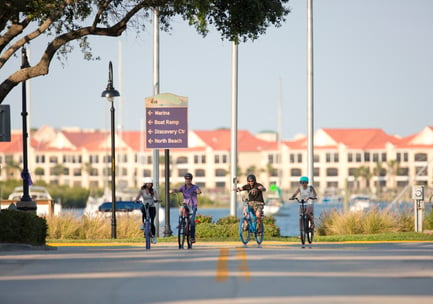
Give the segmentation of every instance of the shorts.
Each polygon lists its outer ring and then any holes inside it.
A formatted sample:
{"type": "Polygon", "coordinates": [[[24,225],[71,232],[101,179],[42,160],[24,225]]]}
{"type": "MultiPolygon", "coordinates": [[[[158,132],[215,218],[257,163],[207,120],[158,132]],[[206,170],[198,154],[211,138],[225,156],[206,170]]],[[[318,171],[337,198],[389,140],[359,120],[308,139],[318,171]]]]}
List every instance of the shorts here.
{"type": "Polygon", "coordinates": [[[248,201],[248,204],[250,208],[254,210],[255,213],[257,213],[257,211],[261,211],[260,212],[261,217],[263,217],[263,211],[265,203],[264,202],[254,201],[248,201]]]}

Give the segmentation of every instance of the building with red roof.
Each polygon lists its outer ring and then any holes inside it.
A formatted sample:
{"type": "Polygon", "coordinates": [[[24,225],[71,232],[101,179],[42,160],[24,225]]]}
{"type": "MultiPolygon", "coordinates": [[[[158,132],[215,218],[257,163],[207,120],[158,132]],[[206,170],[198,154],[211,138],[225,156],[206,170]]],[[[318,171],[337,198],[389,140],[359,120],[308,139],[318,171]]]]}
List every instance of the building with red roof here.
{"type": "MultiPolygon", "coordinates": [[[[406,187],[416,184],[430,185],[433,180],[433,127],[426,127],[418,133],[404,138],[385,133],[382,129],[373,128],[347,129],[325,128],[317,130],[314,135],[314,178],[314,185],[322,194],[331,189],[340,192],[347,187],[351,192],[366,190],[375,193],[406,187]]],[[[109,130],[85,130],[77,128],[54,129],[48,126],[44,126],[31,132],[28,151],[30,172],[34,181],[43,180],[48,183],[87,187],[107,187],[111,182],[111,135],[109,130]]],[[[270,132],[254,135],[245,130],[238,130],[238,166],[241,183],[248,173],[254,173],[259,181],[265,185],[275,183],[284,191],[291,192],[297,185],[300,177],[307,174],[307,137],[301,137],[291,140],[278,141],[276,135],[270,132]]],[[[194,173],[194,182],[207,189],[227,191],[231,188],[230,161],[231,129],[218,129],[216,130],[190,130],[188,136],[189,148],[170,149],[170,183],[175,184],[181,183],[186,172],[194,173]]],[[[124,131],[116,133],[116,166],[118,189],[135,188],[139,187],[143,178],[153,175],[153,151],[146,148],[146,133],[141,131],[124,131]]],[[[0,179],[19,179],[22,166],[22,137],[20,131],[12,131],[11,142],[0,142],[0,179]]],[[[160,182],[164,183],[164,161],[160,160],[160,182]]],[[[161,149],[160,158],[165,154],[161,149]]]]}

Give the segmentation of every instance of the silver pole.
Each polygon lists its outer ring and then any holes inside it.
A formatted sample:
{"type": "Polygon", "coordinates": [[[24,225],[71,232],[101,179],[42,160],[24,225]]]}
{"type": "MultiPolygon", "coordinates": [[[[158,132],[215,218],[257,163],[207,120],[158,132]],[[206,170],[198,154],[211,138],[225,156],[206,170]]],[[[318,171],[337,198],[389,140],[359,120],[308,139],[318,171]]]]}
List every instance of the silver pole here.
{"type": "MultiPolygon", "coordinates": [[[[238,92],[238,46],[234,41],[232,44],[232,106],[231,129],[231,175],[232,179],[237,178],[237,122],[238,92]]],[[[231,191],[230,202],[230,216],[236,216],[236,192],[231,191]]]]}
{"type": "MultiPolygon", "coordinates": [[[[159,90],[159,30],[159,26],[158,11],[155,9],[153,12],[153,95],[158,95],[160,91],[159,90]]],[[[153,175],[155,190],[159,195],[159,150],[154,148],[153,153],[153,175]]],[[[155,224],[157,228],[156,231],[156,236],[159,237],[159,204],[157,204],[156,213],[155,224]]]]}
{"type": "Polygon", "coordinates": [[[315,184],[314,183],[314,119],[313,115],[314,111],[313,106],[314,102],[313,79],[313,0],[307,0],[307,137],[308,141],[307,162],[307,171],[311,181],[311,185],[315,184]]]}

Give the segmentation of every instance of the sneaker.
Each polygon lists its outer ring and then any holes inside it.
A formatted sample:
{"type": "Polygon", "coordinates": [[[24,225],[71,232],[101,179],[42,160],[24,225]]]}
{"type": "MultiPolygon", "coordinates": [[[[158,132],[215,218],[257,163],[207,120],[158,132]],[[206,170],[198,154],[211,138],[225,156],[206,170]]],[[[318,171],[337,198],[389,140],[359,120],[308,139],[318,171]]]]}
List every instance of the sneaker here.
{"type": "Polygon", "coordinates": [[[196,242],[195,238],[192,238],[191,241],[192,243],[196,243],[196,242]]]}
{"type": "Polygon", "coordinates": [[[140,230],[144,230],[144,223],[142,223],[140,227],[140,230]]]}
{"type": "Polygon", "coordinates": [[[242,229],[243,231],[247,231],[249,229],[248,222],[244,221],[242,225],[242,229]]]}
{"type": "Polygon", "coordinates": [[[152,239],[152,243],[155,244],[157,243],[157,240],[155,236],[153,236],[152,239]]]}

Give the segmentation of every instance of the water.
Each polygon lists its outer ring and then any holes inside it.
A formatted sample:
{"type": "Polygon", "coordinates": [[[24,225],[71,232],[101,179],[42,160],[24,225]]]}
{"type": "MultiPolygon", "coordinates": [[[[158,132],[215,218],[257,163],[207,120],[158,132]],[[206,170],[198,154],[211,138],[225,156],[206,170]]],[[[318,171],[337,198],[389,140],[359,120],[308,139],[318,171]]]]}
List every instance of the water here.
{"type": "MultiPolygon", "coordinates": [[[[276,221],[276,225],[280,227],[280,232],[281,236],[295,236],[299,234],[298,217],[298,203],[289,203],[280,209],[280,212],[276,215],[274,217],[276,221]]],[[[196,214],[211,216],[214,223],[220,218],[225,217],[230,215],[230,208],[199,208],[196,214]]],[[[316,220],[324,211],[339,210],[343,209],[343,203],[322,203],[320,204],[314,204],[314,211],[316,220]]],[[[170,208],[170,228],[174,235],[177,231],[176,229],[178,218],[178,208],[170,208]]],[[[413,203],[402,203],[392,206],[401,210],[413,208],[413,203]]],[[[372,206],[376,206],[383,209],[391,205],[388,203],[371,203],[372,206]]],[[[165,228],[165,221],[160,221],[160,235],[163,235],[165,228]]],[[[82,209],[74,209],[74,214],[81,216],[85,210],[82,209]]],[[[241,208],[236,213],[238,218],[241,214],[241,208]]],[[[431,206],[428,207],[426,203],[426,211],[431,210],[431,206]]]]}

